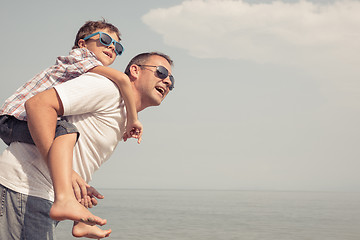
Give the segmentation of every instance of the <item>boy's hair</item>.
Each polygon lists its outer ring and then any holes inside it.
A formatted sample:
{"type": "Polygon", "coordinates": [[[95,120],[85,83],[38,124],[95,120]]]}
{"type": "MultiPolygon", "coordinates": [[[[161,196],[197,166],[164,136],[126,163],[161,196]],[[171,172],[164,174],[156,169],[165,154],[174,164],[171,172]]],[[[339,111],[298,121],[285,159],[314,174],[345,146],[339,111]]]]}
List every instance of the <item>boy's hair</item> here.
{"type": "Polygon", "coordinates": [[[74,41],[74,46],[71,48],[74,49],[79,48],[78,43],[79,40],[84,38],[89,35],[97,31],[97,30],[106,29],[117,34],[119,41],[121,40],[120,36],[121,34],[118,28],[113,25],[109,23],[104,19],[103,19],[99,21],[87,21],[79,30],[76,36],[75,43],[74,41]]]}
{"type": "Polygon", "coordinates": [[[165,58],[172,67],[173,65],[173,61],[169,56],[159,52],[149,52],[147,53],[142,53],[137,55],[133,58],[130,61],[126,68],[124,73],[128,75],[129,77],[130,71],[130,66],[134,64],[137,65],[144,65],[148,60],[151,56],[159,56],[165,58]]]}

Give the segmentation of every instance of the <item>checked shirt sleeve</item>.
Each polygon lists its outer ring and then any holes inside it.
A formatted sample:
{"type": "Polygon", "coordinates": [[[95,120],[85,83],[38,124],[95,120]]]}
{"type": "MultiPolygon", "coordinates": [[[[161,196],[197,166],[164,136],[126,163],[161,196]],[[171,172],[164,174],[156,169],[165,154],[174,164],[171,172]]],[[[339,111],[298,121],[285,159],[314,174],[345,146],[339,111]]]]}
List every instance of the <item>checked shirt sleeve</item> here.
{"type": "Polygon", "coordinates": [[[62,83],[63,83],[79,76],[85,73],[89,70],[97,66],[101,66],[102,64],[91,51],[85,48],[79,48],[71,51],[68,56],[57,57],[56,64],[43,71],[27,82],[21,87],[10,97],[6,100],[4,105],[0,108],[0,115],[11,115],[21,120],[26,120],[26,114],[24,104],[27,100],[38,93],[62,83]]]}
{"type": "Polygon", "coordinates": [[[85,48],[79,48],[70,52],[70,55],[65,58],[59,57],[57,61],[61,62],[62,64],[66,65],[66,71],[68,75],[69,78],[74,78],[85,73],[91,69],[97,66],[102,66],[102,63],[98,60],[94,54],[87,49],[85,48]]]}

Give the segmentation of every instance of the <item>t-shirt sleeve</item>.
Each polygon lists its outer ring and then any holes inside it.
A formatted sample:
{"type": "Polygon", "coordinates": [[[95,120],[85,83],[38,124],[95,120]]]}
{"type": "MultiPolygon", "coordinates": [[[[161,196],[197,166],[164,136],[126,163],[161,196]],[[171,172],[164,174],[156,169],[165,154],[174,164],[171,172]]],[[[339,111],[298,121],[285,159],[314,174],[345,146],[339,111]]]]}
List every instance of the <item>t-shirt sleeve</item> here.
{"type": "Polygon", "coordinates": [[[88,113],[96,113],[102,111],[106,111],[114,107],[119,106],[120,100],[120,95],[118,90],[115,84],[108,79],[100,75],[93,73],[86,73],[72,80],[54,87],[58,94],[62,102],[64,110],[64,116],[76,115],[88,113]]]}

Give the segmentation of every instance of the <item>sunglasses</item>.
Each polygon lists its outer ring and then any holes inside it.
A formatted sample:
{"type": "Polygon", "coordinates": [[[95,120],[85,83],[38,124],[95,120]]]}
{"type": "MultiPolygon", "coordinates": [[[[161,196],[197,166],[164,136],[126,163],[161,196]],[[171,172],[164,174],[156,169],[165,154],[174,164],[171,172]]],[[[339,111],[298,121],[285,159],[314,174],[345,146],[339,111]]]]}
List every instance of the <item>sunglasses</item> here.
{"type": "Polygon", "coordinates": [[[87,40],[92,37],[98,34],[100,35],[99,39],[102,44],[106,46],[110,46],[113,42],[114,43],[115,49],[115,51],[117,55],[121,55],[124,50],[123,46],[120,43],[120,42],[115,41],[112,37],[107,34],[103,32],[99,31],[85,37],[84,40],[87,40]]]}
{"type": "Polygon", "coordinates": [[[170,73],[168,71],[165,67],[161,66],[147,65],[139,65],[137,66],[144,67],[156,67],[156,73],[157,77],[158,77],[163,80],[169,76],[169,78],[171,82],[171,84],[169,88],[170,91],[173,90],[175,81],[173,76],[168,74],[170,73]]]}

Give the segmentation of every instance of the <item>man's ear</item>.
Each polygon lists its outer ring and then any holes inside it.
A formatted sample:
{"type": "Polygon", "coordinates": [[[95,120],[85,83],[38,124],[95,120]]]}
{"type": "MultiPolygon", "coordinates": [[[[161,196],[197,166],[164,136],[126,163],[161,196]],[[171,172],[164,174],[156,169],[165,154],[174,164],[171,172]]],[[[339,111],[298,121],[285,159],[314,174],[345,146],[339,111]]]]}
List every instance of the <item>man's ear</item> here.
{"type": "Polygon", "coordinates": [[[140,67],[138,65],[132,64],[130,67],[130,76],[129,76],[131,81],[136,81],[134,80],[138,79],[140,71],[140,67]]]}
{"type": "Polygon", "coordinates": [[[79,48],[85,48],[86,46],[86,41],[83,39],[79,39],[78,44],[79,48]]]}

